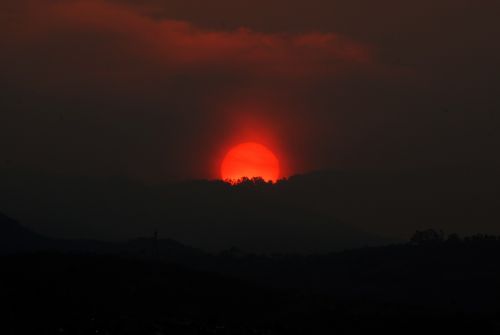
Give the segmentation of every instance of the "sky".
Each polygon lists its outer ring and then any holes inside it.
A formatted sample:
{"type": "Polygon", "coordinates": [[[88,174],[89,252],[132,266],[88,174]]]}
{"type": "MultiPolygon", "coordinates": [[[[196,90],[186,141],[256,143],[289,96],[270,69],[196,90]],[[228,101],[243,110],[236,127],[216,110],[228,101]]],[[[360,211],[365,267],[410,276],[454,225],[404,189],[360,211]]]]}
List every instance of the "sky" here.
{"type": "Polygon", "coordinates": [[[139,0],[4,0],[0,17],[0,167],[30,170],[65,176],[116,176],[154,183],[175,180],[217,178],[222,157],[235,144],[252,140],[266,145],[279,157],[283,176],[323,169],[381,169],[385,170],[462,168],[478,170],[499,168],[500,46],[498,42],[500,5],[496,0],[345,1],[331,0],[255,0],[249,1],[139,0]]]}

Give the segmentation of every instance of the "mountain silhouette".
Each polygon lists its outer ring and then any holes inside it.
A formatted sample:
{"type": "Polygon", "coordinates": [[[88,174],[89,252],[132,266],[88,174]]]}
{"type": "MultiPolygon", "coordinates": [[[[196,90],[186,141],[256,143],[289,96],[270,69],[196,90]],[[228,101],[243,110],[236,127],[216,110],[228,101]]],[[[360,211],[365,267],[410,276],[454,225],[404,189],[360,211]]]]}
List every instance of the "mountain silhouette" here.
{"type": "Polygon", "coordinates": [[[87,239],[62,239],[50,238],[34,232],[17,221],[9,217],[4,214],[0,213],[0,253],[38,252],[42,251],[51,252],[57,252],[104,255],[120,255],[126,257],[144,259],[154,259],[156,258],[160,260],[193,265],[196,265],[207,255],[200,250],[184,245],[171,239],[139,238],[134,239],[124,242],[110,242],[87,239]]]}
{"type": "Polygon", "coordinates": [[[40,174],[3,171],[0,175],[0,204],[6,211],[37,231],[51,237],[78,238],[112,241],[125,241],[141,236],[151,236],[156,229],[161,238],[168,238],[214,253],[233,247],[256,253],[294,252],[309,253],[334,251],[407,239],[414,231],[431,227],[466,235],[480,231],[497,235],[499,229],[491,223],[499,220],[498,177],[491,171],[436,170],[392,171],[322,171],[293,176],[274,185],[263,183],[245,183],[235,187],[219,181],[190,181],[150,185],[119,178],[80,178],[58,177],[40,174]]]}
{"type": "Polygon", "coordinates": [[[300,204],[295,199],[301,190],[290,193],[287,185],[292,181],[285,181],[272,185],[261,182],[250,182],[235,186],[219,181],[193,181],[151,186],[118,179],[71,178],[42,176],[37,175],[20,179],[12,178],[5,180],[8,190],[0,193],[0,203],[4,203],[9,212],[37,230],[49,236],[68,239],[79,238],[96,240],[125,241],[140,236],[151,236],[153,231],[157,230],[161,238],[169,238],[205,251],[216,252],[234,247],[253,253],[308,253],[327,252],[370,245],[380,245],[392,241],[354,226],[347,220],[339,220],[334,213],[321,212],[306,203],[300,204]]]}
{"type": "Polygon", "coordinates": [[[53,242],[53,240],[36,233],[25,227],[15,220],[1,213],[0,214],[0,252],[17,252],[37,250],[48,248],[53,242]]]}
{"type": "Polygon", "coordinates": [[[256,253],[295,252],[308,253],[325,252],[405,240],[416,230],[432,227],[465,235],[479,231],[495,234],[499,233],[497,227],[491,223],[500,220],[498,209],[499,201],[497,191],[500,184],[497,174],[491,171],[439,170],[391,171],[320,171],[290,177],[273,185],[262,183],[245,183],[235,187],[219,181],[190,181],[149,185],[120,178],[74,178],[8,170],[3,169],[0,174],[0,203],[3,208],[28,226],[51,237],[74,238],[113,241],[125,241],[141,236],[151,236],[156,229],[161,238],[168,238],[211,252],[216,252],[234,247],[256,253]]]}

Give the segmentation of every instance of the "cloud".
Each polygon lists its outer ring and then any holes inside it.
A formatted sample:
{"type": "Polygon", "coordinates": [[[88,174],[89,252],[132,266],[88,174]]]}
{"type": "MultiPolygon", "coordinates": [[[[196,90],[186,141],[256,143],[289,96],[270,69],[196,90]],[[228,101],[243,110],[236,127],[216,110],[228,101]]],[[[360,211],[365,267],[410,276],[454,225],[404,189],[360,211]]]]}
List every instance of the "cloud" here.
{"type": "Polygon", "coordinates": [[[229,73],[240,76],[319,76],[334,73],[353,66],[367,66],[372,62],[373,52],[369,47],[337,34],[315,32],[296,34],[262,33],[243,28],[227,31],[203,29],[189,22],[165,19],[158,20],[145,15],[133,7],[103,1],[91,0],[87,1],[26,2],[10,12],[16,19],[6,20],[3,49],[9,50],[3,61],[16,78],[48,78],[52,81],[87,80],[92,78],[98,81],[109,79],[123,80],[125,75],[131,80],[134,76],[175,75],[190,73],[229,73]]]}

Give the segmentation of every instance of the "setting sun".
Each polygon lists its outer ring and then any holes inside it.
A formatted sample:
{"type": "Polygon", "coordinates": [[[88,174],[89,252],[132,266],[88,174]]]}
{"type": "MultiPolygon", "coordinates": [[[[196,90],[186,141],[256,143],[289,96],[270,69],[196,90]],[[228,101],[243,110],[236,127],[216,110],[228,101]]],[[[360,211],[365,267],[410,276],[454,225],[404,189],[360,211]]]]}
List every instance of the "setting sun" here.
{"type": "Polygon", "coordinates": [[[272,151],[260,144],[252,142],[248,142],[233,147],[226,155],[221,166],[221,178],[227,181],[234,182],[246,177],[247,178],[261,178],[267,181],[275,182],[278,180],[280,173],[279,161],[272,151]]]}

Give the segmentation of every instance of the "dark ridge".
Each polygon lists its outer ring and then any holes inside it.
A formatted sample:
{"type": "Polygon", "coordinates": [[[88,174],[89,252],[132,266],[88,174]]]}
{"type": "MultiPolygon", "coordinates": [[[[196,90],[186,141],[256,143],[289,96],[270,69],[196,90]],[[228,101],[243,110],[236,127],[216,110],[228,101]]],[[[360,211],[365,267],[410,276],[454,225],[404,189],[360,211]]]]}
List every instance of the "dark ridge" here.
{"type": "Polygon", "coordinates": [[[14,252],[38,250],[47,249],[53,242],[53,240],[36,233],[23,226],[17,221],[9,217],[4,214],[0,213],[0,251],[5,252],[14,252]]]}

